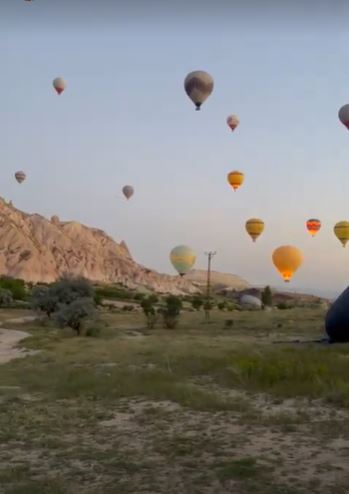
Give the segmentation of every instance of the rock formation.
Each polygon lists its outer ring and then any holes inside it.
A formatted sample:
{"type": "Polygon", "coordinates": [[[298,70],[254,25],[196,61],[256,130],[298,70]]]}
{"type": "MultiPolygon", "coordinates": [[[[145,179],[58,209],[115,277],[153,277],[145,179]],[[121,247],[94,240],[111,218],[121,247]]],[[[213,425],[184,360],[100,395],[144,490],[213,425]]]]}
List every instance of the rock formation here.
{"type": "Polygon", "coordinates": [[[191,282],[176,276],[172,276],[161,274],[137,264],[133,259],[125,243],[118,244],[104,232],[95,228],[90,228],[74,221],[62,222],[56,215],[49,220],[38,214],[27,214],[15,208],[0,198],[0,275],[5,275],[22,279],[29,282],[53,282],[61,275],[67,273],[84,276],[94,282],[119,283],[131,289],[144,288],[161,293],[169,293],[178,294],[193,293],[199,290],[191,282]]]}

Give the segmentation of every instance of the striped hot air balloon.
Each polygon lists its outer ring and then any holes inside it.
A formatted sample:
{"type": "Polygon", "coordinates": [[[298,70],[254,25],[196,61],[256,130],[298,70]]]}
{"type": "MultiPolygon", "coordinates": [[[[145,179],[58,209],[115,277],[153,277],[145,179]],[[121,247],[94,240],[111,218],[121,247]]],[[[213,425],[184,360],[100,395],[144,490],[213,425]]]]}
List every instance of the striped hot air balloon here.
{"type": "Polygon", "coordinates": [[[230,184],[234,191],[235,191],[241,186],[244,181],[244,174],[241,172],[237,171],[233,171],[229,173],[227,177],[228,183],[230,184]]]}
{"type": "Polygon", "coordinates": [[[17,181],[17,182],[21,184],[26,178],[26,174],[22,171],[17,171],[15,174],[15,178],[17,181]]]}
{"type": "Polygon", "coordinates": [[[344,248],[345,247],[349,239],[349,222],[347,221],[339,221],[334,227],[334,232],[336,236],[342,244],[344,248]]]}
{"type": "Polygon", "coordinates": [[[309,232],[312,236],[313,237],[318,233],[321,227],[321,221],[317,219],[312,219],[314,218],[310,219],[306,222],[306,227],[309,232]]]}
{"type": "Polygon", "coordinates": [[[192,100],[196,107],[196,110],[200,110],[201,106],[210,95],[212,93],[214,85],[214,81],[211,75],[204,71],[193,71],[186,76],[184,83],[184,87],[188,97],[192,100]]]}
{"type": "Polygon", "coordinates": [[[64,79],[60,77],[58,77],[53,80],[53,86],[56,91],[59,95],[64,91],[66,87],[66,83],[64,79]]]}
{"type": "Polygon", "coordinates": [[[174,248],[173,248],[170,254],[170,260],[174,268],[176,269],[180,276],[183,276],[189,272],[195,263],[196,259],[196,255],[194,251],[189,247],[182,245],[180,245],[174,248]]]}
{"type": "Polygon", "coordinates": [[[263,233],[264,229],[264,224],[263,220],[256,218],[252,218],[248,220],[247,219],[245,226],[247,232],[250,236],[252,239],[254,243],[258,237],[263,233]]]}

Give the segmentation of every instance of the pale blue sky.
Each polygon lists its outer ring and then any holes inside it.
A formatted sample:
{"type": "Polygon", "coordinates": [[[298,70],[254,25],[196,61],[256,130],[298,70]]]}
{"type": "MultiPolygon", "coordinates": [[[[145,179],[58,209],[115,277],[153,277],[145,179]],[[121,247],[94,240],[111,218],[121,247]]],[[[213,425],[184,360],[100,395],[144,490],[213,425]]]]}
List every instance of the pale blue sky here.
{"type": "Polygon", "coordinates": [[[349,11],[344,2],[327,2],[305,11],[302,2],[296,2],[286,11],[272,2],[246,4],[244,9],[222,1],[201,10],[185,7],[180,1],[172,11],[166,2],[115,2],[104,0],[67,2],[11,0],[0,4],[1,114],[0,125],[1,179],[0,194],[23,210],[50,216],[57,213],[63,221],[72,219],[103,229],[117,240],[125,239],[134,257],[138,262],[163,272],[174,273],[167,256],[174,244],[188,244],[198,252],[197,267],[205,267],[205,249],[217,250],[213,268],[242,275],[252,283],[280,285],[280,279],[271,262],[272,249],[283,244],[294,244],[303,250],[306,260],[289,288],[315,288],[338,291],[346,286],[349,279],[349,248],[343,249],[331,230],[335,222],[349,218],[347,187],[349,180],[349,132],[337,121],[338,108],[349,101],[348,35],[346,23],[349,11]],[[215,79],[214,93],[197,113],[182,87],[187,72],[198,69],[209,71],[215,79]],[[264,235],[254,245],[244,230],[244,223],[251,215],[263,218],[267,226],[264,235]],[[237,192],[230,191],[225,175],[234,168],[245,172],[245,185],[237,192]],[[320,217],[324,228],[314,240],[306,233],[304,223],[308,217],[320,217]],[[51,82],[57,75],[66,78],[67,88],[61,97],[55,94],[51,82]],[[239,114],[241,124],[233,135],[224,121],[229,113],[239,114]],[[135,185],[135,195],[130,202],[122,201],[120,190],[125,183],[135,185]],[[27,181],[19,187],[12,174],[22,168],[28,175],[27,181]]]}

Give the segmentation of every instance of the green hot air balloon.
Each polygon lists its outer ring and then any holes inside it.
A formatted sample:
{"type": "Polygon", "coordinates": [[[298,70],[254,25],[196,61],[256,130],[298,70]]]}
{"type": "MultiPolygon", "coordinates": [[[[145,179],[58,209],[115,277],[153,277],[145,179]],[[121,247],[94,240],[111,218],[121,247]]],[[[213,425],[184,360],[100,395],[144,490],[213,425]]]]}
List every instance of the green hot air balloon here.
{"type": "Polygon", "coordinates": [[[181,245],[172,249],[170,255],[170,259],[173,266],[182,277],[189,272],[195,263],[196,259],[196,255],[194,251],[189,247],[181,245]]]}

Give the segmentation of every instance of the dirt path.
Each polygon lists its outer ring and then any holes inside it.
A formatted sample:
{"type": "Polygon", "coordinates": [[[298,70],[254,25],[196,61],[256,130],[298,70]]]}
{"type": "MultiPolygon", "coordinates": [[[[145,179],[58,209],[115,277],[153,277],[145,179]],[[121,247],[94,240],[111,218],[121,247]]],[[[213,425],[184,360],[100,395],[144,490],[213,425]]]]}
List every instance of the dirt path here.
{"type": "Polygon", "coordinates": [[[0,323],[0,364],[3,364],[17,358],[22,358],[28,355],[36,353],[35,351],[30,351],[17,347],[17,344],[24,339],[30,336],[30,334],[26,332],[17,330],[9,329],[5,328],[1,325],[9,323],[15,324],[19,324],[35,320],[35,316],[27,316],[22,318],[10,319],[4,323],[0,323]]]}

